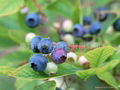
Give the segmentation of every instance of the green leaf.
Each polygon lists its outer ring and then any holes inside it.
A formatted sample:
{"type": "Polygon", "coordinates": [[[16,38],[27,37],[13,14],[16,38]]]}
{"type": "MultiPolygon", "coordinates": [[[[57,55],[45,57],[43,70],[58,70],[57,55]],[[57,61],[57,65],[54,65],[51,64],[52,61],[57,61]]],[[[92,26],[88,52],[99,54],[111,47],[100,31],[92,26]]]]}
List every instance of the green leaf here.
{"type": "Polygon", "coordinates": [[[57,12],[58,16],[59,14],[68,18],[71,18],[72,12],[72,5],[69,0],[56,0],[56,1],[46,6],[48,7],[44,8],[47,9],[49,11],[53,12],[55,15],[57,12]]]}
{"type": "Polygon", "coordinates": [[[97,67],[102,65],[104,61],[105,62],[107,59],[108,58],[112,55],[114,54],[115,50],[116,49],[110,46],[104,46],[106,47],[101,47],[88,52],[88,53],[85,54],[85,56],[88,60],[90,63],[90,67],[97,67]]]}
{"type": "Polygon", "coordinates": [[[12,14],[17,12],[24,4],[24,0],[15,0],[17,1],[13,0],[0,0],[0,16],[4,16],[12,14]]]}
{"type": "Polygon", "coordinates": [[[78,71],[81,70],[81,69],[74,66],[70,64],[64,63],[65,64],[58,65],[58,70],[56,74],[52,76],[49,76],[43,72],[37,72],[35,71],[31,68],[30,68],[29,64],[24,65],[24,66],[17,69],[9,76],[13,76],[17,78],[30,79],[41,79],[41,80],[50,78],[55,77],[65,76],[68,75],[73,74],[78,71]]]}
{"type": "Polygon", "coordinates": [[[120,60],[120,51],[119,50],[109,58],[112,60],[115,59],[113,60],[118,59],[120,60]]]}
{"type": "Polygon", "coordinates": [[[0,66],[0,74],[7,75],[11,73],[14,69],[6,66],[0,66]]]}
{"type": "Polygon", "coordinates": [[[7,47],[7,49],[11,47],[15,47],[13,46],[18,45],[16,43],[9,38],[5,37],[7,38],[0,37],[0,42],[3,42],[1,43],[0,44],[0,48],[2,49],[6,49],[7,47]],[[9,43],[9,44],[8,45],[8,43],[9,43]]]}
{"type": "Polygon", "coordinates": [[[89,77],[93,75],[95,75],[96,67],[95,69],[91,69],[80,71],[79,71],[76,73],[79,77],[83,79],[87,79],[89,77]]]}
{"type": "Polygon", "coordinates": [[[39,80],[27,80],[21,79],[17,79],[15,84],[16,88],[16,90],[34,90],[34,87],[40,84],[40,82],[43,82],[39,80]]]}
{"type": "MultiPolygon", "coordinates": [[[[80,0],[76,0],[73,10],[73,14],[72,12],[73,16],[72,14],[72,20],[74,24],[76,24],[80,23],[81,14],[82,14],[80,6],[80,0]]],[[[82,23],[82,22],[81,21],[81,23],[82,23]]]]}
{"type": "Polygon", "coordinates": [[[26,32],[20,30],[18,31],[13,30],[9,30],[9,37],[14,41],[19,44],[24,43],[25,39],[25,36],[26,32]]]}
{"type": "Polygon", "coordinates": [[[1,29],[0,30],[1,34],[0,32],[0,37],[8,37],[8,30],[4,27],[1,25],[0,26],[1,29]]]}
{"type": "Polygon", "coordinates": [[[99,79],[100,78],[102,80],[103,80],[110,85],[117,89],[118,89],[118,85],[115,79],[110,72],[104,72],[106,73],[102,73],[97,75],[99,79]]]}
{"type": "Polygon", "coordinates": [[[34,88],[34,90],[56,90],[56,85],[55,81],[48,81],[34,88]]]}
{"type": "Polygon", "coordinates": [[[76,74],[80,77],[84,79],[86,79],[91,76],[94,75],[99,75],[103,73],[107,72],[111,70],[117,65],[120,63],[120,60],[113,60],[108,63],[100,67],[94,68],[93,68],[86,70],[76,72],[76,74]]]}
{"type": "MultiPolygon", "coordinates": [[[[8,16],[0,17],[0,25],[8,30],[10,29],[15,30],[19,30],[20,28],[19,22],[17,17],[18,17],[17,13],[15,14],[13,14],[8,16]],[[8,21],[9,21],[9,22],[8,23],[8,21]]],[[[0,29],[0,31],[1,31],[1,30],[0,29]]]]}
{"type": "Polygon", "coordinates": [[[112,37],[111,38],[111,34],[108,38],[111,44],[118,45],[119,45],[120,41],[120,33],[118,32],[113,34],[115,35],[112,37]]]}
{"type": "Polygon", "coordinates": [[[14,83],[15,85],[15,78],[10,77],[6,76],[0,76],[0,90],[16,90],[14,83]]]}
{"type": "Polygon", "coordinates": [[[101,0],[103,1],[97,0],[92,0],[95,1],[96,5],[96,6],[100,7],[98,6],[102,6],[110,2],[111,1],[113,0],[101,0]]]}
{"type": "Polygon", "coordinates": [[[31,55],[33,54],[32,51],[27,50],[29,49],[23,49],[25,50],[20,50],[16,51],[13,53],[8,54],[2,57],[0,61],[0,65],[3,66],[7,65],[8,66],[15,68],[22,64],[23,62],[23,64],[28,61],[31,55]]]}

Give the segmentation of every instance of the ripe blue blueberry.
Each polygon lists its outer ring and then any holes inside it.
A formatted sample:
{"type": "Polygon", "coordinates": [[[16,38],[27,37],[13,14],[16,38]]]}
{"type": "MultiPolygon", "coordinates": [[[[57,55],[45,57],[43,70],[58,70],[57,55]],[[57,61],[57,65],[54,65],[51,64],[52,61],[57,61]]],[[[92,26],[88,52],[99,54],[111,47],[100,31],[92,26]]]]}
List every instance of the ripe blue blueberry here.
{"type": "Polygon", "coordinates": [[[46,57],[45,57],[40,54],[35,54],[31,56],[30,59],[30,67],[34,70],[39,72],[43,72],[46,68],[47,64],[47,60],[46,57]]]}
{"type": "Polygon", "coordinates": [[[67,53],[68,49],[68,44],[66,42],[62,41],[58,42],[54,47],[54,49],[59,48],[63,48],[67,53]]]}
{"type": "Polygon", "coordinates": [[[120,31],[120,18],[118,18],[113,24],[113,28],[117,31],[120,31]]]}
{"type": "Polygon", "coordinates": [[[85,33],[85,29],[84,26],[80,24],[76,24],[73,29],[72,32],[73,36],[78,37],[83,37],[81,36],[85,35],[86,31],[85,33]]]}
{"type": "Polygon", "coordinates": [[[56,87],[56,90],[63,90],[60,88],[56,87]]]}
{"type": "Polygon", "coordinates": [[[51,56],[54,63],[59,64],[64,63],[67,57],[67,55],[66,51],[62,48],[56,48],[58,49],[54,49],[52,52],[51,56]]]}
{"type": "Polygon", "coordinates": [[[108,16],[108,15],[109,14],[104,12],[108,9],[104,8],[98,8],[95,13],[95,17],[100,21],[101,21],[101,22],[106,20],[108,16]]]}
{"type": "Polygon", "coordinates": [[[41,40],[41,37],[40,36],[36,36],[31,40],[30,44],[30,48],[31,48],[33,52],[37,53],[41,52],[38,50],[38,44],[41,40]]]}
{"type": "Polygon", "coordinates": [[[39,15],[35,13],[30,13],[32,14],[28,14],[25,19],[26,23],[29,27],[33,28],[39,25],[40,21],[40,19],[39,15]]]}
{"type": "Polygon", "coordinates": [[[89,33],[92,34],[98,34],[101,30],[101,24],[99,22],[95,22],[90,25],[89,33]]]}
{"type": "Polygon", "coordinates": [[[92,21],[91,19],[92,18],[88,16],[84,16],[83,19],[83,24],[86,25],[90,25],[92,21]]]}
{"type": "Polygon", "coordinates": [[[46,54],[52,53],[51,52],[53,49],[53,44],[52,40],[51,40],[47,38],[43,38],[38,45],[38,49],[39,49],[41,53],[46,54]]]}

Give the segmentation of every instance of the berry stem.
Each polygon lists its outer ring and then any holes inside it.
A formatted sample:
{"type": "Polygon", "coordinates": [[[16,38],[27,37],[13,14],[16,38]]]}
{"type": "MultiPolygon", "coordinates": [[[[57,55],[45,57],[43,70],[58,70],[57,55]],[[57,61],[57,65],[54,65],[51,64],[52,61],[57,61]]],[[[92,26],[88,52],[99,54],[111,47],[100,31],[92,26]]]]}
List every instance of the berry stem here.
{"type": "MultiPolygon", "coordinates": [[[[93,48],[88,47],[81,45],[76,45],[78,44],[70,45],[69,43],[68,47],[69,47],[71,52],[74,52],[74,49],[77,48],[79,48],[82,52],[85,48],[89,48],[89,50],[95,49],[93,48]]],[[[56,45],[56,43],[55,41],[53,45],[56,45]]]]}
{"type": "Polygon", "coordinates": [[[34,4],[36,7],[36,9],[37,7],[40,12],[42,10],[40,5],[38,4],[36,0],[32,0],[34,4]]]}
{"type": "Polygon", "coordinates": [[[60,86],[61,89],[64,84],[64,77],[63,80],[60,86]]]}
{"type": "Polygon", "coordinates": [[[47,17],[46,16],[42,11],[42,8],[41,7],[37,2],[36,0],[32,0],[32,1],[36,7],[43,17],[47,17]]]}
{"type": "Polygon", "coordinates": [[[78,48],[83,51],[84,49],[85,48],[89,48],[91,50],[94,48],[85,47],[87,46],[77,45],[68,45],[68,46],[71,50],[72,51],[76,48],[78,48]]]}
{"type": "Polygon", "coordinates": [[[69,88],[69,85],[68,85],[66,76],[63,77],[66,87],[69,88]]]}

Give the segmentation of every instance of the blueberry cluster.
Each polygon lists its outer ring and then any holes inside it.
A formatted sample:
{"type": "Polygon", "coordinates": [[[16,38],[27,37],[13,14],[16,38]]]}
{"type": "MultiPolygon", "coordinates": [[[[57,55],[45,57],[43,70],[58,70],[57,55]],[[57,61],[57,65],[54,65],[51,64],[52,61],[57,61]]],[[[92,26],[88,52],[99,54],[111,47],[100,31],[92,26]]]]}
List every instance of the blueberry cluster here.
{"type": "MultiPolygon", "coordinates": [[[[51,65],[55,67],[53,68],[58,68],[54,65],[56,64],[60,64],[64,63],[67,57],[68,45],[63,41],[59,42],[56,44],[54,44],[54,42],[48,38],[41,38],[40,36],[36,36],[31,40],[30,45],[30,47],[33,52],[37,54],[35,54],[33,54],[30,58],[30,67],[34,70],[40,72],[41,72],[45,71],[46,67],[47,67],[47,72],[49,68],[51,70],[52,70],[51,67],[51,66],[47,66],[47,63],[48,65],[49,65],[51,65]],[[46,57],[45,56],[46,54],[50,56],[52,59],[52,60],[54,63],[48,63],[48,61],[46,57]],[[40,54],[37,53],[42,53],[40,54]]],[[[57,71],[55,69],[53,70],[57,71]]]]}
{"type": "MultiPolygon", "coordinates": [[[[97,8],[94,13],[94,19],[95,17],[96,21],[91,21],[93,20],[92,17],[88,16],[84,16],[83,19],[83,24],[79,24],[79,23],[74,25],[73,27],[72,25],[72,29],[71,26],[71,23],[69,22],[65,23],[65,25],[63,25],[62,30],[60,30],[60,33],[64,36],[67,34],[71,35],[78,38],[82,38],[82,39],[87,41],[91,41],[93,37],[93,35],[97,35],[101,32],[102,28],[102,26],[100,22],[102,22],[106,20],[107,20],[107,19],[109,15],[107,12],[107,9],[105,8],[97,8]],[[65,27],[66,24],[68,29],[68,25],[70,28],[69,29],[71,28],[71,31],[70,29],[69,31],[64,29],[67,29],[63,27],[65,27]]],[[[118,27],[115,23],[114,27],[117,28],[118,31],[118,27]]],[[[120,20],[116,21],[116,23],[120,22],[118,21],[120,20]]],[[[64,24],[64,21],[63,23],[64,24]]]]}
{"type": "MultiPolygon", "coordinates": [[[[97,21],[91,21],[93,20],[92,17],[88,16],[84,16],[83,19],[83,24],[76,24],[73,26],[72,26],[70,21],[68,23],[68,20],[65,24],[64,26],[63,24],[62,30],[60,30],[61,35],[63,35],[65,40],[66,40],[67,42],[66,37],[68,34],[73,42],[72,38],[73,40],[73,36],[79,38],[81,38],[86,41],[91,41],[93,37],[93,35],[97,35],[101,32],[102,28],[102,26],[100,22],[102,22],[106,20],[107,20],[110,15],[108,11],[107,13],[107,8],[101,7],[103,8],[98,8],[95,10],[93,15],[96,20],[97,21]],[[71,25],[72,27],[71,29],[71,25]]],[[[117,18],[114,22],[112,26],[112,32],[113,30],[117,31],[120,31],[120,18],[117,18]]]]}
{"type": "MultiPolygon", "coordinates": [[[[72,29],[70,33],[69,31],[69,36],[71,34],[73,36],[77,38],[81,38],[87,41],[91,41],[92,40],[92,36],[94,35],[98,35],[100,32],[102,28],[100,22],[97,21],[93,22],[92,23],[91,17],[85,16],[83,19],[83,24],[75,24],[72,29]]],[[[66,32],[63,30],[61,30],[61,34],[64,36],[68,34],[68,32],[66,32]]]]}

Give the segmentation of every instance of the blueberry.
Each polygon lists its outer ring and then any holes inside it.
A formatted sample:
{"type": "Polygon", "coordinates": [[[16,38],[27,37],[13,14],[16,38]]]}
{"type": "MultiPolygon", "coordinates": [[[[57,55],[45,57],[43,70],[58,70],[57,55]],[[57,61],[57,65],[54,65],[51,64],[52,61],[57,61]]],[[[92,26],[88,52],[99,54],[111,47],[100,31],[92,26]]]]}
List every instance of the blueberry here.
{"type": "Polygon", "coordinates": [[[51,55],[52,59],[54,63],[59,64],[64,63],[67,57],[67,55],[66,51],[62,48],[56,48],[58,49],[54,49],[51,55]]]}
{"type": "Polygon", "coordinates": [[[113,24],[113,28],[117,31],[120,31],[120,18],[118,18],[113,24]]]}
{"type": "Polygon", "coordinates": [[[42,72],[46,69],[47,65],[47,61],[46,57],[45,57],[40,54],[35,54],[31,56],[30,59],[30,67],[34,70],[40,72],[42,72]]]}
{"type": "Polygon", "coordinates": [[[81,36],[85,35],[86,31],[85,33],[85,29],[84,26],[80,24],[76,24],[73,29],[72,32],[73,36],[78,37],[83,37],[81,36]]]}
{"type": "Polygon", "coordinates": [[[46,54],[52,53],[51,52],[53,49],[53,44],[52,40],[51,40],[47,38],[43,38],[38,45],[38,49],[39,49],[41,53],[46,54]]]}
{"type": "Polygon", "coordinates": [[[105,8],[98,8],[95,13],[95,17],[100,21],[101,21],[101,22],[106,20],[108,16],[108,14],[103,12],[107,11],[107,9],[105,8]]]}
{"type": "Polygon", "coordinates": [[[88,16],[84,16],[83,19],[83,24],[86,25],[90,25],[92,21],[91,19],[92,18],[88,16]]]}
{"type": "Polygon", "coordinates": [[[89,33],[92,34],[98,34],[101,30],[101,24],[99,22],[95,22],[90,25],[89,33]]]}
{"type": "Polygon", "coordinates": [[[60,88],[56,87],[56,90],[63,90],[60,88]]]}
{"type": "Polygon", "coordinates": [[[40,19],[39,15],[35,13],[30,13],[32,14],[28,14],[25,18],[26,23],[29,27],[33,28],[39,25],[40,21],[40,19]]]}
{"type": "Polygon", "coordinates": [[[31,40],[30,44],[30,48],[31,48],[33,52],[37,53],[41,52],[38,50],[38,44],[41,40],[41,37],[40,36],[36,36],[31,40]]]}
{"type": "Polygon", "coordinates": [[[54,49],[59,48],[63,48],[67,53],[68,49],[68,44],[66,42],[62,41],[58,42],[54,47],[54,49]]]}

